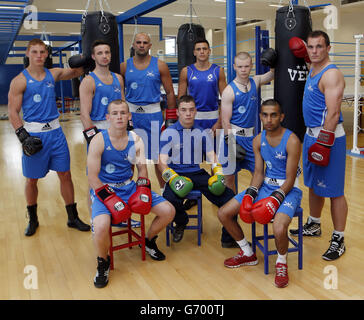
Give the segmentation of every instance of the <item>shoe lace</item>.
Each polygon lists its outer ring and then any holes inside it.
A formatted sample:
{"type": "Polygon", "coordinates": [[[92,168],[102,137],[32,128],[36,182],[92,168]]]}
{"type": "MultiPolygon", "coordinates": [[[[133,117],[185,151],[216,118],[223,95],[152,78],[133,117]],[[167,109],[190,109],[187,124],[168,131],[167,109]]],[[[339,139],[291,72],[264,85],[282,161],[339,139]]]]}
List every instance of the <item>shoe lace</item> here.
{"type": "Polygon", "coordinates": [[[244,251],[242,250],[240,250],[238,254],[237,254],[232,258],[235,260],[237,260],[244,256],[244,251]]]}
{"type": "Polygon", "coordinates": [[[328,250],[328,254],[330,252],[338,251],[337,250],[339,246],[339,243],[335,240],[330,240],[330,246],[328,250]]]}
{"type": "Polygon", "coordinates": [[[276,267],[277,272],[277,276],[283,277],[286,276],[286,272],[287,274],[286,270],[287,270],[286,266],[282,265],[280,265],[276,267]]]}

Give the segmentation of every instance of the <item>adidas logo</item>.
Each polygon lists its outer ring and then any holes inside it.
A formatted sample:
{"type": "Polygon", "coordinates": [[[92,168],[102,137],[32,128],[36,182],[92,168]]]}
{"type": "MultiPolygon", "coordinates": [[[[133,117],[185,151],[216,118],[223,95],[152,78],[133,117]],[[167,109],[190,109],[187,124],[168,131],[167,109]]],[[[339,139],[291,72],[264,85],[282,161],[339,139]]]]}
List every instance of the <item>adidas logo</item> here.
{"type": "Polygon", "coordinates": [[[109,146],[105,149],[109,151],[112,150],[110,146],[109,146]]]}
{"type": "Polygon", "coordinates": [[[43,131],[47,131],[52,129],[52,128],[49,123],[46,123],[42,128],[41,130],[43,131]]]}
{"type": "Polygon", "coordinates": [[[136,113],[145,113],[145,111],[141,106],[136,109],[136,113]]]}
{"type": "Polygon", "coordinates": [[[33,83],[35,82],[31,79],[27,82],[29,83],[33,83]]]}
{"type": "Polygon", "coordinates": [[[198,80],[196,76],[193,76],[191,80],[198,80]]]}
{"type": "Polygon", "coordinates": [[[103,86],[100,82],[97,86],[99,87],[103,86]]]}
{"type": "Polygon", "coordinates": [[[266,146],[266,143],[263,141],[261,145],[262,146],[266,146]]]}

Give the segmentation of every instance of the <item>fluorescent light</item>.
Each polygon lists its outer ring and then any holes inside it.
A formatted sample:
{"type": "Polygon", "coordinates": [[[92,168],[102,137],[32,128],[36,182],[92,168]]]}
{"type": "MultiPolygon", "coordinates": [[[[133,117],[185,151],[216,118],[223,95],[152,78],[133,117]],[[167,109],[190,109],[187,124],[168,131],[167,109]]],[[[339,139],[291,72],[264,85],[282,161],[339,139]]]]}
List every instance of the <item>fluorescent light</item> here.
{"type": "Polygon", "coordinates": [[[274,7],[278,7],[279,8],[283,7],[283,5],[277,4],[269,4],[269,6],[274,7]]]}
{"type": "MultiPolygon", "coordinates": [[[[225,3],[227,1],[225,0],[215,0],[215,2],[221,2],[225,3]]],[[[244,1],[236,1],[237,4],[243,4],[246,2],[244,1]]]]}
{"type": "MultiPolygon", "coordinates": [[[[236,17],[236,20],[242,21],[245,19],[241,18],[236,17]]],[[[226,20],[226,17],[219,17],[222,19],[226,20]]]]}
{"type": "MultiPolygon", "coordinates": [[[[172,16],[181,17],[191,17],[191,15],[181,14],[175,14],[172,16]]],[[[192,15],[193,18],[197,18],[197,16],[196,15],[192,15]]]]}
{"type": "Polygon", "coordinates": [[[80,10],[82,9],[56,9],[56,11],[62,11],[77,12],[83,12],[86,10],[84,9],[80,10]]]}
{"type": "Polygon", "coordinates": [[[25,9],[23,7],[11,6],[0,6],[0,9],[18,9],[16,10],[21,9],[25,9]]]}
{"type": "Polygon", "coordinates": [[[117,12],[120,14],[125,13],[123,12],[117,12]]]}

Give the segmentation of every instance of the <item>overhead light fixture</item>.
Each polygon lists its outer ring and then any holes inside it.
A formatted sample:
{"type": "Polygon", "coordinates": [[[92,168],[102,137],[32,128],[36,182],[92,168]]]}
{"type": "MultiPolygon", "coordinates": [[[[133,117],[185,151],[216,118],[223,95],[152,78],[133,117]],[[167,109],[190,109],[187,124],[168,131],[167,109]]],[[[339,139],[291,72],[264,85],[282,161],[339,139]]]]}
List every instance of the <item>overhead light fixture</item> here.
{"type": "Polygon", "coordinates": [[[9,9],[16,10],[25,9],[23,7],[11,6],[0,6],[0,9],[9,9]]]}
{"type": "MultiPolygon", "coordinates": [[[[243,4],[246,2],[244,1],[236,1],[236,4],[243,4]]],[[[227,1],[225,0],[215,0],[215,2],[221,2],[225,3],[227,1]]]]}
{"type": "Polygon", "coordinates": [[[56,11],[69,12],[83,12],[86,10],[84,9],[56,9],[56,11]]]}
{"type": "Polygon", "coordinates": [[[284,6],[280,4],[269,4],[269,6],[273,7],[277,7],[280,8],[284,6]]]}
{"type": "MultiPolygon", "coordinates": [[[[175,14],[172,16],[181,17],[191,17],[191,15],[183,14],[175,14]]],[[[196,15],[192,15],[193,18],[197,18],[197,16],[196,15]]]]}
{"type": "MultiPolygon", "coordinates": [[[[236,20],[243,21],[244,19],[245,18],[240,18],[236,17],[236,20]]],[[[226,20],[226,17],[219,17],[222,19],[226,20]]]]}

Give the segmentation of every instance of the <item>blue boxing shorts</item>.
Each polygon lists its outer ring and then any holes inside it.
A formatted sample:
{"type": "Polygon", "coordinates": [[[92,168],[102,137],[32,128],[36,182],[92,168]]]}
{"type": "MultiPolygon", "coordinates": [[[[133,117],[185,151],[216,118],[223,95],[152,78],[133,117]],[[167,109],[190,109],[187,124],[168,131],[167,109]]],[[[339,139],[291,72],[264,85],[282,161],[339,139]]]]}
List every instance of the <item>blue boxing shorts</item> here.
{"type": "MultiPolygon", "coordinates": [[[[278,209],[277,212],[287,214],[292,219],[297,209],[301,206],[302,192],[298,187],[293,187],[289,193],[286,196],[283,202],[278,209]]],[[[260,200],[270,196],[273,191],[280,187],[276,185],[271,185],[264,182],[259,190],[258,195],[254,203],[260,200]]],[[[245,194],[245,190],[235,196],[235,199],[240,203],[241,203],[245,194]]]]}
{"type": "Polygon", "coordinates": [[[244,137],[236,136],[236,140],[239,145],[243,147],[246,152],[245,158],[241,161],[236,161],[236,159],[230,159],[228,151],[228,146],[224,140],[222,136],[219,142],[218,161],[222,164],[223,170],[224,175],[233,175],[239,172],[240,170],[245,169],[251,172],[254,172],[255,164],[255,159],[253,149],[253,142],[254,136],[248,137],[244,137]]]}
{"type": "MultiPolygon", "coordinates": [[[[127,203],[132,194],[134,194],[136,190],[136,185],[135,181],[132,181],[121,187],[117,187],[116,184],[109,183],[109,185],[122,200],[127,203]]],[[[92,219],[99,215],[103,214],[107,214],[111,216],[111,214],[104,204],[97,197],[93,189],[90,189],[90,193],[92,204],[91,206],[92,210],[92,219]]],[[[167,201],[163,197],[156,193],[152,191],[152,208],[160,203],[167,201]]]]}
{"type": "Polygon", "coordinates": [[[151,159],[157,161],[159,156],[159,148],[161,128],[163,123],[163,115],[160,107],[160,103],[156,103],[143,106],[139,106],[128,102],[130,112],[132,113],[132,120],[135,133],[142,138],[145,148],[145,155],[146,159],[151,159]]]}
{"type": "Polygon", "coordinates": [[[336,136],[334,144],[331,148],[330,155],[329,165],[325,167],[319,166],[310,162],[308,159],[308,150],[316,141],[316,134],[319,129],[315,130],[317,128],[308,128],[304,137],[302,157],[303,163],[303,167],[304,183],[306,187],[312,188],[315,194],[322,197],[338,197],[344,195],[345,173],[346,157],[346,137],[341,124],[339,124],[335,132],[335,136],[336,136]]]}
{"type": "Polygon", "coordinates": [[[39,137],[42,141],[43,148],[38,152],[31,156],[22,155],[22,163],[23,175],[28,178],[37,179],[45,177],[50,170],[53,170],[57,172],[65,172],[70,170],[70,155],[66,139],[61,127],[59,125],[58,119],[55,120],[47,124],[52,127],[44,132],[33,132],[28,130],[27,124],[24,125],[30,135],[39,137]],[[59,127],[52,129],[53,124],[57,122],[59,127]]]}

